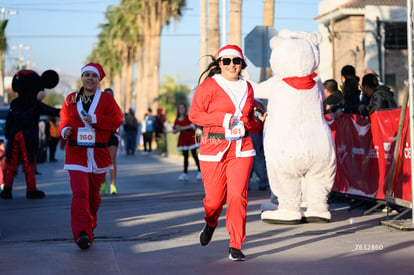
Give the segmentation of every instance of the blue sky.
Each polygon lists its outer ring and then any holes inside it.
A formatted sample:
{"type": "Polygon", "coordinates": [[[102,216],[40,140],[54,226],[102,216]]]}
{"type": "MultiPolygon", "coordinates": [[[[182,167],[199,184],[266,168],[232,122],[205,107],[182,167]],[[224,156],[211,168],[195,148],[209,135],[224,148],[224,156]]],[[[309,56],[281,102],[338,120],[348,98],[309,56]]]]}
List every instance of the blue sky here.
{"type": "MultiPolygon", "coordinates": [[[[99,24],[105,23],[104,13],[109,5],[119,4],[119,0],[1,0],[0,7],[12,11],[18,11],[17,15],[8,14],[4,15],[9,21],[6,31],[8,42],[10,47],[6,55],[6,66],[11,67],[20,55],[19,45],[22,45],[21,56],[33,64],[32,69],[41,72],[47,69],[52,69],[62,72],[77,75],[96,42],[100,31],[99,24]]],[[[173,76],[180,83],[194,87],[199,77],[199,0],[187,0],[187,6],[180,21],[172,23],[168,26],[164,27],[161,42],[160,76],[162,81],[163,76],[173,76]]],[[[319,0],[276,0],[275,27],[278,31],[284,28],[301,31],[317,31],[318,27],[313,18],[318,15],[318,8],[319,0]]],[[[263,0],[243,0],[242,37],[246,35],[256,26],[262,24],[263,0]]],[[[258,80],[259,69],[248,61],[248,70],[253,80],[258,80]]],[[[229,8],[229,0],[226,7],[229,8]]]]}

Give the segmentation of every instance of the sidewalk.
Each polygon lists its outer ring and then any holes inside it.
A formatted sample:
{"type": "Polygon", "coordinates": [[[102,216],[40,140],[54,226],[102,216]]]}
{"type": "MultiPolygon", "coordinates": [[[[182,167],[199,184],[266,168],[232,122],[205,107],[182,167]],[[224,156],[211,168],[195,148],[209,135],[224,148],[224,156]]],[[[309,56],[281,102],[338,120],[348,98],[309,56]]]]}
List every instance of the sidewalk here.
{"type": "Polygon", "coordinates": [[[57,151],[58,162],[38,164],[38,169],[42,174],[37,177],[38,188],[46,193],[46,198],[39,200],[26,200],[24,174],[19,170],[14,186],[12,200],[0,200],[0,274],[166,274],[370,274],[414,274],[414,232],[397,230],[380,224],[380,219],[385,217],[387,213],[377,212],[364,216],[364,209],[349,210],[349,205],[339,202],[331,205],[333,218],[330,224],[304,224],[293,226],[274,225],[263,223],[260,219],[260,204],[269,197],[269,193],[252,188],[248,195],[247,238],[242,248],[248,260],[244,262],[232,262],[228,257],[229,238],[225,226],[225,209],[222,214],[212,241],[207,247],[200,246],[198,236],[204,224],[202,201],[204,195],[202,183],[196,180],[196,168],[190,158],[190,181],[181,183],[177,178],[182,169],[182,161],[180,157],[163,158],[155,155],[141,156],[138,151],[135,156],[127,156],[121,151],[118,155],[118,196],[104,196],[98,216],[98,226],[95,231],[96,240],[89,250],[82,251],[73,243],[70,225],[70,212],[71,194],[68,174],[63,169],[63,151],[57,151]]]}

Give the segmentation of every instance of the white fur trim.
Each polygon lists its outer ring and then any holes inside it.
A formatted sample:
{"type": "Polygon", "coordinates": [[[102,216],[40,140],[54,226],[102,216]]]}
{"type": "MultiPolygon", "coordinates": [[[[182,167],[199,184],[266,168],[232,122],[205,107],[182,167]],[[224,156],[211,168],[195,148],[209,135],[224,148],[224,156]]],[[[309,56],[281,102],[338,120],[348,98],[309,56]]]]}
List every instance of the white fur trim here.
{"type": "Polygon", "coordinates": [[[223,50],[219,53],[218,58],[222,57],[226,55],[230,55],[237,56],[241,58],[242,58],[242,57],[239,51],[238,51],[234,49],[227,49],[223,50]]]}
{"type": "Polygon", "coordinates": [[[86,66],[82,68],[81,71],[81,75],[86,71],[91,71],[96,73],[96,75],[97,73],[99,77],[101,77],[99,72],[97,68],[93,66],[86,66]]]}

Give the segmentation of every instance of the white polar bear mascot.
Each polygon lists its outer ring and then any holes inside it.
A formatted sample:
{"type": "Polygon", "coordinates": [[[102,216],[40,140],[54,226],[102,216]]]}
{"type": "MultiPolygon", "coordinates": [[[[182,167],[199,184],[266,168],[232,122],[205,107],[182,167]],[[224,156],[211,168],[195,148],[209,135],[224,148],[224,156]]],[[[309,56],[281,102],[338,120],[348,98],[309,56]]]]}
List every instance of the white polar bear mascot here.
{"type": "Polygon", "coordinates": [[[270,61],[274,76],[264,82],[254,85],[255,97],[268,99],[267,116],[264,128],[264,148],[268,175],[272,192],[277,196],[279,204],[276,210],[263,211],[260,218],[265,222],[279,224],[297,224],[303,221],[308,222],[329,222],[331,217],[327,201],[329,193],[333,185],[336,171],[336,164],[335,145],[331,131],[324,117],[322,105],[324,98],[322,84],[314,72],[319,65],[320,58],[318,45],[321,41],[321,35],[317,32],[309,33],[281,30],[279,34],[271,39],[270,44],[272,51],[270,61]],[[307,210],[301,213],[301,204],[302,196],[307,200],[307,210]]]}

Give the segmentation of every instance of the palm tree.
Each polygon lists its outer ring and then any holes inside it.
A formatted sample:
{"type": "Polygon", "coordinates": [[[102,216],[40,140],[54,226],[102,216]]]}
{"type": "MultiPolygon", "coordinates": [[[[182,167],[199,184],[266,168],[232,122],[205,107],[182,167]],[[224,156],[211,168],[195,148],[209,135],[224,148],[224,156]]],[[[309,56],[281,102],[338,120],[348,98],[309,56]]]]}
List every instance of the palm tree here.
{"type": "Polygon", "coordinates": [[[230,11],[229,15],[230,19],[230,32],[229,43],[241,46],[241,34],[242,16],[241,18],[242,12],[242,0],[231,0],[230,3],[230,11]]]}
{"type": "Polygon", "coordinates": [[[181,15],[181,10],[185,5],[185,0],[141,0],[141,13],[139,16],[142,23],[143,44],[142,61],[143,62],[140,82],[142,88],[138,89],[136,101],[136,113],[139,118],[143,117],[148,107],[156,108],[159,95],[159,71],[160,49],[162,27],[170,22],[170,18],[178,19],[181,15]]]}
{"type": "Polygon", "coordinates": [[[209,20],[208,25],[209,25],[208,30],[208,50],[209,54],[213,55],[215,56],[218,51],[220,47],[220,43],[219,14],[219,0],[210,0],[209,3],[209,7],[208,16],[209,20]]]}
{"type": "Polygon", "coordinates": [[[106,70],[111,73],[102,83],[108,86],[115,85],[115,97],[125,111],[135,105],[135,112],[139,117],[145,113],[146,108],[150,106],[154,108],[159,94],[159,71],[160,37],[163,25],[168,24],[171,17],[177,20],[181,15],[181,8],[185,6],[185,0],[122,0],[119,6],[109,8],[106,15],[108,23],[102,26],[102,31],[99,37],[99,41],[98,45],[88,59],[101,62],[106,70]],[[136,79],[133,78],[133,72],[136,64],[136,79]],[[135,98],[133,95],[135,90],[135,98]],[[135,82],[135,88],[133,88],[135,82]]]}
{"type": "Polygon", "coordinates": [[[7,48],[7,42],[5,34],[5,29],[7,25],[8,21],[7,19],[1,21],[0,28],[0,96],[3,96],[3,102],[7,104],[7,97],[5,92],[4,83],[4,54],[7,48]]]}
{"type": "Polygon", "coordinates": [[[200,74],[206,69],[208,64],[208,60],[205,55],[208,55],[208,48],[207,27],[207,0],[200,0],[200,71],[199,75],[200,74]]]}
{"type": "MultiPolygon", "coordinates": [[[[274,26],[274,18],[275,4],[275,0],[264,0],[263,25],[266,26],[274,26]]],[[[268,68],[261,68],[260,77],[260,81],[264,81],[265,80],[271,76],[272,72],[270,67],[266,67],[268,68]]]]}

